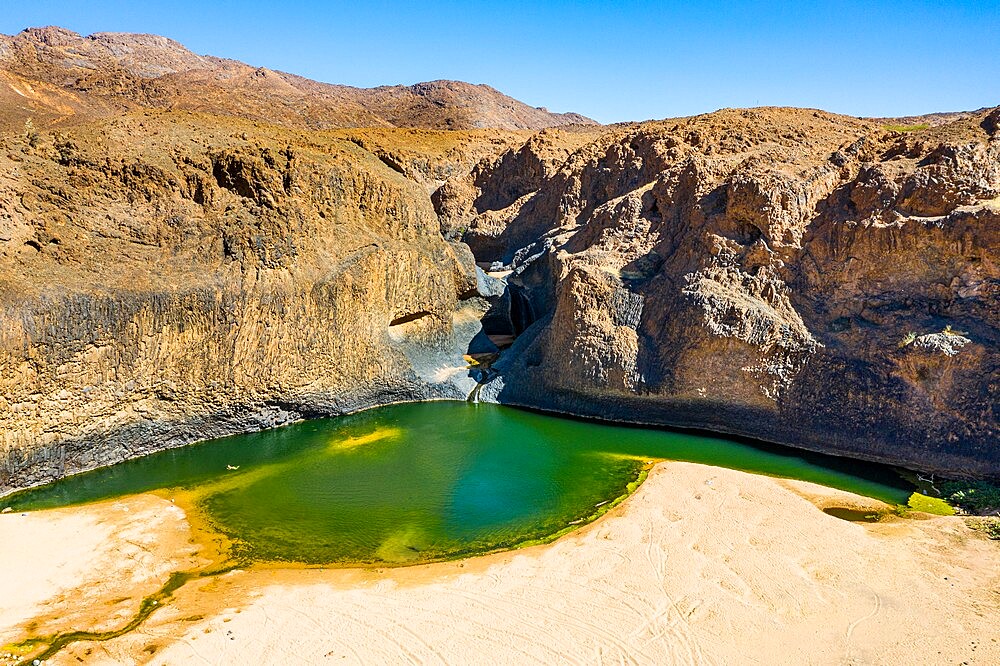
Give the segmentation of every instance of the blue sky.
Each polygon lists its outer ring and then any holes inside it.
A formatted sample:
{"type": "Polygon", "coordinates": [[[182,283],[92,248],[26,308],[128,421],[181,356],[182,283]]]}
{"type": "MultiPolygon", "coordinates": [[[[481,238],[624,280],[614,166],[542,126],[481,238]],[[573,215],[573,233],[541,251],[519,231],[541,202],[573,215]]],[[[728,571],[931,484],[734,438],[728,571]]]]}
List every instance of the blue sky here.
{"type": "Polygon", "coordinates": [[[855,115],[907,115],[946,110],[964,110],[1000,104],[1000,0],[756,2],[543,1],[521,2],[360,1],[356,2],[195,1],[5,0],[0,17],[0,33],[13,34],[28,26],[59,25],[84,34],[100,31],[151,32],[174,38],[198,53],[228,57],[333,83],[368,86],[449,78],[487,84],[530,104],[558,111],[576,111],[605,122],[690,115],[727,107],[774,105],[814,107],[855,115]]]}

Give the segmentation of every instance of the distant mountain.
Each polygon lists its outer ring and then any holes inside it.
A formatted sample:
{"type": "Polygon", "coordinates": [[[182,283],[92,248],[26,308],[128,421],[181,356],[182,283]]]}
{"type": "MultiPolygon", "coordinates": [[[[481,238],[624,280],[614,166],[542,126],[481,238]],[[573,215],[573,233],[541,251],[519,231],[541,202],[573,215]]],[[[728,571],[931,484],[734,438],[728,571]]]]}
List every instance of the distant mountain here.
{"type": "Polygon", "coordinates": [[[867,120],[883,124],[915,127],[923,125],[934,127],[977,116],[989,110],[990,107],[984,107],[973,111],[963,111],[939,112],[912,116],[867,118],[867,120]]]}
{"type": "Polygon", "coordinates": [[[31,117],[36,123],[66,123],[109,115],[137,107],[189,110],[244,118],[309,129],[341,127],[415,127],[433,129],[537,129],[574,124],[597,125],[595,121],[578,114],[560,114],[526,105],[488,86],[454,81],[435,81],[408,86],[386,86],[368,89],[329,84],[228,59],[196,55],[176,41],[157,35],[100,32],[86,37],[59,27],[29,28],[14,36],[0,35],[0,105],[9,112],[0,125],[13,126],[31,117]]]}

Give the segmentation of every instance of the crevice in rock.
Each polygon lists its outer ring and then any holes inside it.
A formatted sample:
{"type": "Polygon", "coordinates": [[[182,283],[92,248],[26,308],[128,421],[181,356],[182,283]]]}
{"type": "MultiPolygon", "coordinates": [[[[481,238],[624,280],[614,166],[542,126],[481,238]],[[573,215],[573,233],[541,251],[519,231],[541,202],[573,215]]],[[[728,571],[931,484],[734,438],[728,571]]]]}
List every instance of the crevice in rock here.
{"type": "Polygon", "coordinates": [[[537,318],[536,314],[530,300],[522,287],[512,283],[508,283],[508,288],[510,295],[510,322],[515,337],[524,332],[537,318]]]}
{"type": "Polygon", "coordinates": [[[432,313],[423,309],[422,311],[415,312],[398,317],[392,320],[389,325],[391,327],[408,323],[431,315],[432,313]]]}
{"type": "Polygon", "coordinates": [[[409,177],[406,172],[405,168],[400,164],[396,157],[382,150],[369,148],[362,140],[351,137],[350,142],[374,156],[386,166],[392,170],[402,175],[409,177]]]}
{"type": "Polygon", "coordinates": [[[329,416],[329,412],[318,409],[301,403],[284,400],[270,400],[265,403],[265,407],[275,410],[282,413],[280,417],[275,419],[275,425],[281,425],[302,419],[310,419],[321,418],[329,416]],[[282,416],[284,421],[280,422],[282,416]]]}
{"type": "MultiPolygon", "coordinates": [[[[521,262],[519,270],[511,271],[510,266],[484,261],[477,255],[477,290],[480,296],[488,305],[480,318],[481,330],[470,343],[466,357],[470,364],[470,376],[478,383],[467,398],[472,402],[478,402],[484,394],[482,389],[496,381],[502,382],[500,366],[507,364],[520,353],[517,341],[538,319],[545,307],[533,302],[530,284],[521,283],[521,273],[532,261],[521,262]]],[[[495,403],[497,391],[493,389],[484,400],[495,403]]]]}
{"type": "Polygon", "coordinates": [[[244,198],[253,199],[255,195],[254,189],[245,172],[242,162],[229,155],[212,156],[213,177],[219,187],[231,191],[244,198]]]}

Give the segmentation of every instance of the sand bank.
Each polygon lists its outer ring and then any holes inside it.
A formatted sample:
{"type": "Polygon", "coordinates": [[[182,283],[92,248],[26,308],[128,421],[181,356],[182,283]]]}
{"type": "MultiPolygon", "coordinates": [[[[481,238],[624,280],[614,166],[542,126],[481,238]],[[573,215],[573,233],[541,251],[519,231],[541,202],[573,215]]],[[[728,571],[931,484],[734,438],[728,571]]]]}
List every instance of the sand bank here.
{"type": "MultiPolygon", "coordinates": [[[[634,496],[599,521],[546,546],[462,561],[391,570],[253,570],[190,583],[136,631],[110,642],[73,644],[51,663],[125,664],[465,663],[834,664],[853,663],[1000,664],[1000,544],[983,539],[953,516],[872,524],[849,523],[822,513],[816,505],[874,505],[871,500],[802,482],[779,480],[695,464],[659,464],[634,496]]],[[[108,581],[109,552],[63,549],[55,538],[50,544],[54,560],[16,570],[22,581],[15,611],[3,610],[4,623],[30,616],[33,605],[80,592],[72,581],[108,581]]],[[[124,518],[101,505],[28,516],[35,532],[93,531],[117,544],[111,526],[124,518]]],[[[170,568],[158,541],[139,565],[150,580],[170,568]]],[[[5,589],[16,559],[6,546],[0,560],[5,589]]],[[[156,516],[164,513],[163,500],[147,497],[126,502],[144,502],[156,516]]],[[[177,526],[149,524],[146,536],[177,526]]],[[[137,569],[125,562],[119,578],[137,569]]],[[[13,519],[4,515],[0,531],[13,519]]]]}
{"type": "MultiPolygon", "coordinates": [[[[158,589],[173,571],[202,565],[203,561],[196,554],[200,547],[190,542],[190,531],[183,511],[168,501],[149,495],[95,505],[30,513],[9,513],[0,515],[0,646],[32,636],[41,636],[77,628],[104,632],[124,625],[134,614],[142,598],[158,589]]],[[[0,664],[15,661],[4,657],[0,648],[0,664]]]]}

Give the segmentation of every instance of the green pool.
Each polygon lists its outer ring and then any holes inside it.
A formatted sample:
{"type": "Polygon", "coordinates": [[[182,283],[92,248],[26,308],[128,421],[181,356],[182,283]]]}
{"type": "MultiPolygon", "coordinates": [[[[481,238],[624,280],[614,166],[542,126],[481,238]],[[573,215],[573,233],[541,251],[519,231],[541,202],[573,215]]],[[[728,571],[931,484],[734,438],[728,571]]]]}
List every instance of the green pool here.
{"type": "Polygon", "coordinates": [[[717,438],[652,429],[621,427],[556,417],[488,404],[436,402],[389,406],[339,418],[303,422],[278,429],[195,444],[75,476],[0,500],[4,505],[21,511],[77,504],[151,491],[175,495],[197,511],[205,528],[227,536],[234,556],[240,562],[294,562],[310,564],[405,564],[471,555],[546,539],[594,517],[627,492],[641,476],[646,461],[660,459],[684,460],[816,482],[894,503],[905,503],[913,488],[885,467],[717,438]]]}

